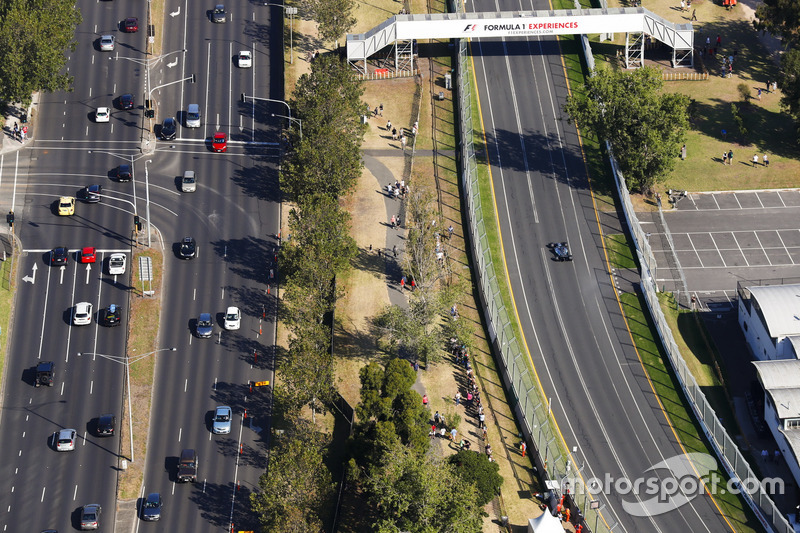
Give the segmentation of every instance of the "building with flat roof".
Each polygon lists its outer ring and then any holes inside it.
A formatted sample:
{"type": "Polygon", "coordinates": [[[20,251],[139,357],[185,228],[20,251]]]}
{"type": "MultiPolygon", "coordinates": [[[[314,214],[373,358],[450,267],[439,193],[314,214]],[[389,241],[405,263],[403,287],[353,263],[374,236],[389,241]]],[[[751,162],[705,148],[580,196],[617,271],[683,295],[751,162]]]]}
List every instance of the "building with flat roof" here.
{"type": "Polygon", "coordinates": [[[779,360],[783,359],[798,360],[800,355],[800,284],[786,285],[752,286],[739,289],[738,308],[738,321],[755,359],[760,360],[779,360]]]}

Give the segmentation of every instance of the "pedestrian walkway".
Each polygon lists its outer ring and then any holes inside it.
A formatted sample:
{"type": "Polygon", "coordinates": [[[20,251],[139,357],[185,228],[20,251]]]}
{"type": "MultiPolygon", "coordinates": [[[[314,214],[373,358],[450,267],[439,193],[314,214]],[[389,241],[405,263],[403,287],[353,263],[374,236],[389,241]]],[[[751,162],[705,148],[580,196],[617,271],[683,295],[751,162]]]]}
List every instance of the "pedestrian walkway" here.
{"type": "Polygon", "coordinates": [[[23,108],[21,104],[9,104],[8,108],[3,119],[2,144],[0,144],[0,154],[6,154],[18,150],[31,141],[33,137],[33,128],[27,109],[33,109],[38,101],[38,94],[35,94],[30,108],[23,108]]]}

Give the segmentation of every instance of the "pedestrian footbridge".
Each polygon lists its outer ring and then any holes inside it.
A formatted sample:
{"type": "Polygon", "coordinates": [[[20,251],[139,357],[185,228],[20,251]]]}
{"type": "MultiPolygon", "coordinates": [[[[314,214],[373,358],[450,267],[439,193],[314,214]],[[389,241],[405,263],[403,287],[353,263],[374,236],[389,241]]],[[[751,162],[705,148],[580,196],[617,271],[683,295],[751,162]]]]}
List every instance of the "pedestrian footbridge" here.
{"type": "Polygon", "coordinates": [[[351,65],[367,74],[367,59],[391,47],[390,52],[384,52],[387,59],[394,54],[394,70],[414,70],[415,41],[421,39],[436,39],[501,37],[505,38],[550,35],[626,33],[625,64],[628,69],[643,66],[645,45],[648,39],[655,39],[672,48],[672,67],[693,66],[693,27],[691,23],[676,24],[661,17],[642,7],[632,8],[616,8],[470,13],[396,15],[365,33],[347,35],[346,56],[351,65]]]}

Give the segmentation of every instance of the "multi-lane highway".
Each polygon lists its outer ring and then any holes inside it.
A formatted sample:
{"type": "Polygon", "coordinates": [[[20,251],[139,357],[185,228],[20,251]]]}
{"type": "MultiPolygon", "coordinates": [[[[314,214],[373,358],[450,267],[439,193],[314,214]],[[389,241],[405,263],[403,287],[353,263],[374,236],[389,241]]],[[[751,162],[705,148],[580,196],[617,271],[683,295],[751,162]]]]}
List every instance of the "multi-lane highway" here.
{"type": "Polygon", "coordinates": [[[101,529],[113,529],[120,437],[95,437],[93,423],[98,415],[113,412],[122,423],[124,366],[104,356],[125,356],[127,316],[118,328],[70,325],[71,311],[77,302],[90,301],[96,311],[113,303],[129,308],[133,214],[151,222],[153,247],[164,247],[163,307],[157,348],[177,348],[158,355],[147,458],[143,491],[161,493],[165,504],[158,530],[230,531],[230,524],[254,525],[243,504],[265,466],[269,397],[266,389],[249,390],[248,380],[271,380],[274,303],[266,289],[278,231],[277,178],[279,124],[272,114],[287,114],[283,104],[240,102],[240,94],[282,101],[282,53],[279,26],[270,22],[275,10],[243,1],[227,4],[227,22],[212,24],[206,6],[182,2],[156,31],[164,54],[146,56],[146,2],[98,3],[79,0],[83,18],[67,68],[75,80],[73,92],[42,95],[34,128],[35,141],[2,159],[3,195],[12,199],[16,217],[15,231],[25,252],[19,262],[19,282],[0,429],[2,525],[5,531],[56,529],[67,531],[77,526],[79,507],[91,502],[102,505],[101,529]],[[52,203],[61,195],[74,195],[83,185],[102,184],[102,202],[90,204],[79,201],[74,216],[57,217],[52,203]],[[146,98],[155,101],[156,123],[169,116],[179,119],[176,140],[162,142],[149,134],[143,107],[146,98]],[[71,256],[63,268],[48,265],[48,249],[63,245],[73,251],[85,246],[98,247],[97,263],[86,266],[71,256]],[[183,448],[195,448],[201,461],[196,484],[176,485],[177,457],[183,448]],[[216,405],[231,405],[234,419],[232,434],[211,436],[210,415],[216,405]],[[31,369],[41,360],[56,362],[55,387],[34,388],[31,369]],[[76,428],[79,436],[76,451],[56,453],[50,438],[59,428],[76,428]],[[124,275],[108,276],[104,262],[112,251],[126,253],[129,267],[124,275]],[[221,315],[231,304],[243,310],[240,331],[222,331],[221,315]],[[187,235],[195,238],[199,246],[198,258],[181,261],[174,244],[187,235]],[[212,339],[195,337],[195,320],[200,312],[210,312],[215,320],[212,339]],[[186,107],[198,103],[202,114],[200,128],[185,128],[186,107]],[[227,153],[212,153],[209,138],[219,130],[229,136],[227,153]],[[197,192],[181,193],[180,177],[186,169],[197,173],[197,192]],[[241,49],[253,52],[253,68],[239,69],[232,59],[241,49]],[[132,164],[134,180],[121,183],[115,179],[119,164],[132,164]],[[119,20],[138,16],[140,32],[119,32],[119,20]],[[118,97],[124,93],[134,93],[137,105],[131,110],[118,109],[118,97]],[[98,38],[107,33],[116,37],[115,51],[100,51],[98,38]],[[112,107],[110,123],[95,123],[96,107],[112,107]]]}
{"type": "MultiPolygon", "coordinates": [[[[663,478],[670,475],[668,468],[647,473],[648,468],[686,451],[680,445],[662,411],[631,342],[606,265],[598,221],[575,127],[568,124],[561,108],[566,98],[565,69],[555,37],[536,39],[483,40],[472,45],[493,180],[509,275],[527,346],[568,448],[578,447],[574,459],[580,465],[585,463],[584,478],[615,479],[663,478]],[[547,243],[567,240],[575,257],[573,262],[555,262],[547,243]]],[[[655,496],[624,494],[612,490],[607,494],[597,494],[609,525],[619,524],[614,531],[727,531],[733,528],[706,494],[675,508],[636,516],[626,511],[655,496]]],[[[547,2],[496,1],[468,4],[468,11],[548,10],[547,2]]]]}

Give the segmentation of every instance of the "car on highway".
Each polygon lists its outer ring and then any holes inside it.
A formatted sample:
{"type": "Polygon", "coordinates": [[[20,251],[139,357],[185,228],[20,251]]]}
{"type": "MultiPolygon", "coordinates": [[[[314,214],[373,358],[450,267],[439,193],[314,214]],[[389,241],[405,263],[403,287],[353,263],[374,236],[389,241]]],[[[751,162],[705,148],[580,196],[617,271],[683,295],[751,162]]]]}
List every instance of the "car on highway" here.
{"type": "Polygon", "coordinates": [[[98,184],[91,184],[93,185],[88,185],[79,191],[78,195],[84,202],[89,203],[97,203],[101,201],[102,186],[98,184]]]}
{"type": "Polygon", "coordinates": [[[200,109],[198,104],[188,104],[187,109],[185,122],[187,128],[199,128],[201,125],[201,120],[200,109]]]}
{"type": "Polygon", "coordinates": [[[245,51],[240,51],[237,57],[237,64],[239,68],[248,68],[252,67],[252,55],[250,51],[244,50],[245,51]]]}
{"type": "Polygon", "coordinates": [[[65,196],[61,196],[58,202],[58,216],[70,216],[75,214],[76,197],[65,196]]]}
{"type": "Polygon", "coordinates": [[[182,178],[181,185],[181,191],[187,193],[196,191],[196,176],[195,171],[185,171],[182,178]]]}
{"type": "Polygon", "coordinates": [[[212,22],[217,23],[226,23],[226,15],[225,6],[222,4],[217,4],[213,10],[211,15],[212,19],[212,22]]]}
{"type": "Polygon", "coordinates": [[[121,315],[120,308],[117,304],[112,304],[102,310],[100,314],[100,320],[102,324],[108,327],[112,327],[120,325],[121,321],[121,315]]]}
{"type": "Polygon", "coordinates": [[[130,93],[126,93],[121,95],[119,99],[119,105],[121,109],[126,110],[133,109],[135,106],[135,96],[130,93]]]}
{"type": "Polygon", "coordinates": [[[114,253],[109,256],[108,262],[108,275],[123,275],[126,270],[126,263],[127,261],[125,253],[114,253]]]}
{"type": "Polygon", "coordinates": [[[108,107],[98,107],[95,113],[95,123],[106,123],[110,122],[110,111],[108,107]]]}
{"type": "Polygon", "coordinates": [[[109,34],[100,36],[99,44],[101,51],[113,51],[115,48],[115,39],[113,35],[107,35],[109,34]]]}
{"type": "Polygon", "coordinates": [[[73,324],[77,326],[82,325],[90,325],[92,317],[93,307],[92,303],[88,302],[80,302],[75,305],[73,316],[73,324]]]}
{"type": "Polygon", "coordinates": [[[63,265],[67,263],[67,259],[69,254],[67,247],[63,246],[60,246],[53,249],[50,253],[50,265],[63,265]]]}
{"type": "Polygon", "coordinates": [[[181,259],[194,259],[197,255],[197,247],[195,239],[191,237],[186,237],[181,241],[179,250],[181,259]]]}
{"type": "Polygon", "coordinates": [[[223,132],[216,132],[212,140],[212,151],[219,153],[227,152],[227,135],[223,132]]]}
{"type": "Polygon", "coordinates": [[[177,125],[175,119],[171,117],[168,117],[163,120],[160,131],[160,135],[163,140],[170,140],[175,139],[177,130],[177,125]]]}
{"type": "Polygon", "coordinates": [[[226,330],[237,330],[240,328],[241,318],[241,313],[238,307],[233,306],[229,306],[226,311],[224,319],[224,326],[226,330]]]}
{"type": "Polygon", "coordinates": [[[145,521],[159,521],[161,514],[161,510],[163,506],[163,502],[160,493],[149,493],[147,496],[142,506],[142,519],[145,521]]]}
{"type": "Polygon", "coordinates": [[[215,410],[212,427],[212,432],[215,434],[229,434],[231,430],[232,409],[228,406],[218,406],[215,410]]]}
{"type": "Polygon", "coordinates": [[[103,414],[99,416],[96,428],[96,432],[97,436],[105,437],[108,436],[113,436],[115,432],[116,423],[116,419],[115,415],[111,414],[103,414]]]}
{"type": "Polygon", "coordinates": [[[81,507],[80,518],[80,528],[83,530],[95,530],[99,528],[99,521],[102,510],[100,504],[89,504],[81,507]]]}
{"type": "Polygon", "coordinates": [[[118,168],[116,174],[117,180],[121,182],[125,182],[131,180],[133,176],[132,172],[132,168],[130,164],[121,164],[118,168]]]}
{"type": "Polygon", "coordinates": [[[552,251],[554,255],[554,260],[561,261],[572,261],[573,257],[571,253],[567,242],[555,242],[553,243],[549,243],[548,246],[552,251]]]}
{"type": "Polygon", "coordinates": [[[213,333],[213,326],[212,317],[210,313],[201,313],[197,320],[196,329],[196,333],[199,338],[210,338],[213,333]]]}
{"type": "Polygon", "coordinates": [[[54,440],[56,451],[72,451],[75,449],[77,434],[76,429],[62,429],[54,434],[54,440]]]}
{"type": "Polygon", "coordinates": [[[52,387],[54,385],[55,365],[53,361],[44,361],[37,364],[35,368],[35,376],[34,385],[35,387],[46,386],[52,387]]]}
{"type": "Polygon", "coordinates": [[[85,247],[81,249],[80,258],[80,263],[96,263],[96,247],[85,247]]]}
{"type": "Polygon", "coordinates": [[[139,27],[139,23],[138,18],[134,17],[128,17],[122,21],[121,28],[123,32],[130,33],[134,33],[138,32],[139,27]]]}
{"type": "Polygon", "coordinates": [[[196,482],[199,464],[197,453],[194,449],[183,449],[179,457],[177,479],[178,482],[196,482]]]}

